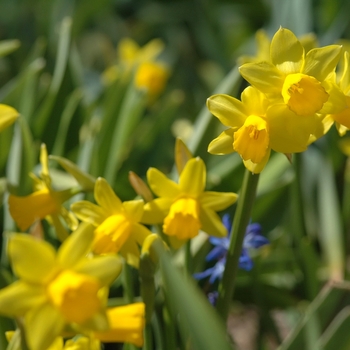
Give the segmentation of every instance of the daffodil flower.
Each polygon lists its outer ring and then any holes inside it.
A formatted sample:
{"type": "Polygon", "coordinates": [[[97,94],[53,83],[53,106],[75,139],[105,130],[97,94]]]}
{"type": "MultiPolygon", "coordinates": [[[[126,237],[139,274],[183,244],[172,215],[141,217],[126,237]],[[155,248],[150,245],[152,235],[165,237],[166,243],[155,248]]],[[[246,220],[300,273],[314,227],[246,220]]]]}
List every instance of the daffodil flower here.
{"type": "Polygon", "coordinates": [[[143,332],[145,324],[145,304],[141,302],[107,309],[107,314],[109,322],[109,329],[105,331],[99,331],[94,333],[94,337],[105,343],[112,342],[124,342],[133,344],[141,348],[143,344],[143,332]]]}
{"type": "Polygon", "coordinates": [[[67,225],[71,230],[75,230],[78,226],[78,222],[75,216],[64,207],[63,203],[75,194],[74,190],[70,189],[58,191],[54,190],[51,184],[51,179],[48,166],[48,156],[46,146],[42,143],[40,155],[41,170],[39,178],[33,174],[30,175],[34,182],[34,192],[30,195],[21,197],[10,194],[8,199],[9,209],[11,215],[17,224],[21,231],[26,231],[37,220],[47,219],[49,223],[53,224],[56,230],[57,237],[62,241],[68,237],[68,233],[60,219],[61,218],[65,221],[67,225]]]}
{"type": "Polygon", "coordinates": [[[269,101],[266,96],[254,87],[250,86],[243,91],[241,97],[241,101],[230,96],[221,94],[211,96],[207,101],[207,106],[211,113],[219,119],[221,123],[229,127],[210,143],[208,147],[209,152],[215,154],[226,154],[234,152],[239,153],[243,160],[245,167],[253,173],[260,173],[265,166],[270,156],[271,149],[283,153],[290,153],[301,152],[307,149],[310,136],[314,130],[314,118],[295,118],[295,114],[288,110],[284,110],[281,104],[271,106],[269,101]]]}
{"type": "Polygon", "coordinates": [[[342,137],[350,127],[350,80],[349,73],[350,75],[349,62],[349,52],[345,51],[343,57],[342,64],[342,68],[337,74],[338,81],[337,84],[342,92],[343,92],[346,103],[346,105],[344,109],[338,113],[330,114],[325,118],[324,123],[326,131],[327,131],[327,120],[328,122],[328,129],[335,121],[338,132],[342,137]]]}
{"type": "Polygon", "coordinates": [[[331,78],[341,54],[341,46],[337,45],[332,45],[320,48],[316,48],[311,50],[305,54],[305,50],[301,43],[290,30],[281,27],[274,36],[271,43],[270,50],[270,62],[265,61],[257,63],[249,63],[245,64],[240,67],[240,72],[245,79],[252,85],[256,87],[275,103],[282,103],[285,108],[280,108],[280,113],[284,113],[288,109],[296,114],[296,118],[312,116],[316,113],[326,114],[329,113],[337,113],[343,110],[346,106],[346,102],[340,90],[333,82],[331,78]]]}
{"type": "Polygon", "coordinates": [[[93,331],[103,331],[109,329],[109,323],[105,305],[106,288],[114,281],[121,271],[122,264],[118,256],[110,256],[89,258],[85,256],[90,250],[93,237],[93,227],[83,223],[79,229],[72,233],[63,243],[57,252],[49,243],[25,234],[14,234],[9,238],[8,252],[14,273],[18,276],[19,280],[1,290],[0,291],[0,314],[12,317],[24,317],[24,322],[26,338],[31,350],[46,350],[50,345],[64,330],[68,326],[75,329],[76,327],[93,331]]]}
{"type": "Polygon", "coordinates": [[[158,39],[154,39],[150,41],[141,48],[135,41],[130,38],[123,38],[119,43],[117,50],[118,55],[120,63],[130,68],[134,67],[144,62],[149,62],[154,60],[164,49],[164,44],[162,40],[158,39]]]}
{"type": "Polygon", "coordinates": [[[8,127],[15,122],[19,115],[18,111],[13,108],[9,106],[4,104],[0,104],[0,132],[7,128],[8,127]]]}
{"type": "Polygon", "coordinates": [[[119,43],[117,49],[118,63],[113,65],[109,67],[104,71],[102,75],[103,81],[107,84],[113,83],[113,82],[122,77],[128,76],[131,71],[136,68],[140,65],[146,62],[154,62],[157,57],[164,49],[164,44],[162,40],[158,39],[154,39],[148,42],[148,43],[141,47],[133,40],[130,38],[123,38],[119,43]]]}
{"type": "Polygon", "coordinates": [[[95,232],[95,236],[92,248],[94,253],[99,254],[112,253],[116,253],[120,252],[125,258],[128,264],[138,268],[140,251],[139,248],[143,243],[144,239],[151,233],[147,228],[139,223],[143,214],[143,200],[135,200],[122,202],[104,178],[98,178],[95,185],[94,194],[97,205],[87,201],[80,201],[72,204],[71,208],[77,217],[83,221],[90,223],[96,227],[95,232]]]}
{"type": "Polygon", "coordinates": [[[142,222],[149,224],[163,223],[163,230],[165,234],[183,241],[190,239],[196,236],[200,229],[214,236],[222,237],[226,235],[226,230],[216,212],[224,209],[235,202],[237,198],[236,193],[223,193],[208,191],[204,191],[206,182],[206,171],[204,163],[200,158],[192,158],[187,162],[180,175],[179,184],[169,179],[161,172],[154,168],[150,168],[147,173],[148,182],[152,190],[159,198],[152,200],[145,205],[144,214],[142,218],[142,222]]]}
{"type": "Polygon", "coordinates": [[[104,331],[90,332],[88,336],[79,335],[64,342],[62,337],[57,337],[48,350],[101,350],[101,342],[106,343],[116,342],[133,344],[139,347],[142,347],[144,339],[143,338],[143,334],[145,323],[145,304],[141,302],[122,306],[120,306],[107,309],[107,317],[109,322],[109,326],[108,330],[104,331]]]}
{"type": "Polygon", "coordinates": [[[140,64],[135,73],[135,84],[136,88],[141,89],[145,89],[148,95],[150,103],[164,90],[169,74],[169,71],[165,65],[157,62],[145,62],[140,64]]]}
{"type": "MultiPolygon", "coordinates": [[[[266,61],[269,62],[271,58],[270,57],[270,51],[271,39],[268,35],[266,31],[261,29],[256,32],[255,37],[256,44],[257,48],[257,52],[254,56],[248,55],[243,55],[238,58],[238,63],[241,65],[245,63],[249,63],[266,61]]],[[[306,53],[312,49],[317,47],[317,38],[314,33],[308,33],[297,37],[304,48],[306,53]]]]}

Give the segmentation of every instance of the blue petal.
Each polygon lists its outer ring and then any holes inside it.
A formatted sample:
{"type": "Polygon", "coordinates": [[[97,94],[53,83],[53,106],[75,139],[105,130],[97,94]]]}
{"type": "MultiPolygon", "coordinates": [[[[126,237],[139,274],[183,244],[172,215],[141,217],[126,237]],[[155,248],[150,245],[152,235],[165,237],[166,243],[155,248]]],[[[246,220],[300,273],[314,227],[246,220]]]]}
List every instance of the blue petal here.
{"type": "Polygon", "coordinates": [[[265,237],[259,234],[253,233],[255,232],[251,232],[245,236],[243,245],[245,249],[246,248],[254,248],[256,249],[262,246],[270,243],[268,239],[265,237]]]}
{"type": "Polygon", "coordinates": [[[210,284],[214,284],[217,279],[222,279],[222,278],[225,268],[226,259],[224,258],[220,260],[219,260],[214,267],[214,269],[210,278],[209,281],[210,284]]]}
{"type": "Polygon", "coordinates": [[[202,272],[200,272],[193,274],[193,277],[198,280],[203,279],[211,275],[213,272],[215,268],[215,266],[212,267],[202,272]]]}
{"type": "Polygon", "coordinates": [[[217,260],[221,258],[227,253],[227,249],[224,249],[226,248],[220,246],[216,246],[210,251],[206,257],[206,261],[208,261],[217,260]]]}
{"type": "Polygon", "coordinates": [[[248,253],[245,249],[242,249],[242,253],[239,259],[239,267],[247,271],[250,271],[253,267],[253,262],[248,253]]]}
{"type": "Polygon", "coordinates": [[[221,246],[225,245],[225,241],[229,239],[226,237],[221,238],[215,237],[210,237],[209,240],[210,243],[215,246],[221,246]]]}
{"type": "Polygon", "coordinates": [[[259,234],[260,235],[262,231],[261,226],[260,224],[256,223],[251,223],[253,224],[249,224],[246,229],[246,234],[253,233],[259,234]]]}
{"type": "Polygon", "coordinates": [[[227,229],[228,233],[232,232],[231,231],[232,226],[232,222],[229,214],[224,214],[222,218],[222,222],[226,229],[227,229]]]}
{"type": "Polygon", "coordinates": [[[210,303],[214,306],[215,306],[219,295],[218,291],[215,291],[208,293],[207,297],[210,303]]]}

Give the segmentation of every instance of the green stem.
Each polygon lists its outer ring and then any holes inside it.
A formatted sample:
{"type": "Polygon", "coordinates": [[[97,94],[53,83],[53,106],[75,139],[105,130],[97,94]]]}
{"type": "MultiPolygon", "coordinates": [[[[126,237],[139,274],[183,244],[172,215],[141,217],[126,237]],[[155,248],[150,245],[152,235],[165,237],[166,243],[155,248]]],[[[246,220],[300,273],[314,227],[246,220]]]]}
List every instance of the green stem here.
{"type": "Polygon", "coordinates": [[[228,315],[230,303],[233,295],[236,275],[238,270],[239,258],[241,254],[244,237],[247,225],[248,225],[251,217],[251,213],[256,194],[256,191],[259,178],[259,174],[253,174],[247,170],[246,170],[240,194],[230,236],[230,245],[227,253],[225,269],[222,280],[219,286],[219,296],[217,304],[217,308],[218,312],[225,322],[228,315]]]}
{"type": "Polygon", "coordinates": [[[193,261],[191,253],[191,240],[188,240],[185,245],[185,262],[186,272],[188,275],[192,275],[193,269],[193,261]]]}
{"type": "Polygon", "coordinates": [[[133,289],[131,271],[131,267],[127,264],[125,263],[123,267],[123,279],[124,293],[125,301],[126,299],[127,303],[131,303],[134,302],[134,293],[133,289]]]}
{"type": "Polygon", "coordinates": [[[144,334],[144,341],[143,350],[153,350],[153,345],[152,332],[152,328],[151,324],[146,324],[144,334]]]}
{"type": "Polygon", "coordinates": [[[306,295],[309,300],[313,300],[318,292],[317,269],[316,260],[317,262],[316,254],[312,246],[308,241],[307,226],[306,228],[304,203],[302,191],[302,170],[303,164],[302,159],[303,153],[296,153],[293,158],[295,173],[295,179],[292,185],[292,198],[293,210],[292,214],[294,226],[294,236],[297,252],[297,253],[304,276],[304,282],[306,295]]]}

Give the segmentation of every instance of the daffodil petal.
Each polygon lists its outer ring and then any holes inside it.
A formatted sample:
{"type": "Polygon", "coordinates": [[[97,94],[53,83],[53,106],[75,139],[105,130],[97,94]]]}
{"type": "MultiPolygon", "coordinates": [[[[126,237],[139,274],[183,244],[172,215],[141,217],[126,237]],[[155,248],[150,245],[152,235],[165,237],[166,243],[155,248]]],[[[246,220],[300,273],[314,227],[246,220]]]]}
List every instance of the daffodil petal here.
{"type": "Polygon", "coordinates": [[[346,96],[347,106],[344,110],[339,113],[335,114],[332,115],[332,118],[338,123],[346,127],[346,128],[350,128],[350,96],[346,96]]]}
{"type": "Polygon", "coordinates": [[[303,73],[309,75],[313,76],[320,81],[325,80],[330,73],[334,70],[340,58],[342,50],[342,47],[338,45],[330,45],[325,47],[312,49],[307,53],[303,70],[303,73]]]}
{"type": "MultiPolygon", "coordinates": [[[[47,178],[49,178],[48,158],[48,155],[46,146],[43,142],[41,145],[40,154],[41,174],[40,172],[41,177],[45,178],[47,181],[47,178]]],[[[49,181],[50,183],[50,180],[49,181]]]]}
{"type": "Polygon", "coordinates": [[[278,104],[269,108],[267,112],[267,117],[270,129],[270,145],[273,150],[283,153],[290,153],[301,152],[306,150],[310,134],[313,134],[317,123],[316,116],[298,116],[288,109],[290,108],[283,104],[278,104]]]}
{"type": "Polygon", "coordinates": [[[143,331],[145,324],[145,303],[136,303],[134,304],[130,304],[126,306],[115,307],[107,310],[107,315],[109,320],[110,328],[108,331],[95,333],[96,338],[104,342],[124,342],[133,344],[141,348],[143,344],[143,331]]]}
{"type": "Polygon", "coordinates": [[[151,231],[149,230],[144,226],[138,223],[136,223],[132,224],[132,225],[130,238],[131,236],[138,244],[142,245],[147,236],[151,235],[151,231]]]}
{"type": "Polygon", "coordinates": [[[269,148],[261,162],[258,163],[254,163],[250,160],[243,160],[244,165],[248,170],[254,174],[258,174],[259,173],[263,170],[269,159],[270,158],[271,148],[269,148]]]}
{"type": "Polygon", "coordinates": [[[204,207],[202,207],[200,211],[200,220],[202,225],[201,229],[211,236],[223,237],[227,236],[227,231],[223,224],[222,223],[220,218],[218,214],[211,209],[204,207]]]}
{"type": "Polygon", "coordinates": [[[169,179],[161,172],[158,169],[154,168],[149,168],[147,172],[147,178],[149,185],[154,193],[159,197],[169,197],[167,198],[175,197],[179,195],[180,191],[179,185],[177,184],[173,181],[169,179]]]}
{"type": "Polygon", "coordinates": [[[120,253],[124,258],[128,265],[132,266],[137,269],[139,268],[140,253],[140,249],[136,243],[134,239],[129,238],[121,248],[120,253]]]}
{"type": "Polygon", "coordinates": [[[234,193],[226,192],[221,192],[205,191],[200,197],[200,203],[202,207],[206,207],[211,209],[215,211],[220,211],[225,209],[236,201],[238,197],[238,195],[234,193]]]}
{"type": "Polygon", "coordinates": [[[44,241],[37,240],[28,235],[22,234],[15,234],[10,237],[8,248],[9,256],[11,260],[13,269],[18,277],[22,279],[26,282],[40,284],[44,284],[46,279],[49,277],[55,265],[56,252],[50,244],[44,241]]]}
{"type": "Polygon", "coordinates": [[[233,145],[233,135],[236,130],[231,128],[222,132],[218,137],[211,141],[208,147],[208,152],[212,154],[222,155],[223,154],[228,154],[234,152],[233,145]]]}
{"type": "Polygon", "coordinates": [[[95,199],[97,203],[111,215],[120,212],[120,211],[122,207],[122,203],[118,196],[116,195],[111,187],[105,179],[100,177],[96,180],[94,192],[95,199]]]}
{"type": "Polygon", "coordinates": [[[63,330],[65,323],[63,317],[55,307],[49,303],[45,303],[27,313],[25,320],[26,320],[26,335],[28,343],[31,349],[42,350],[47,350],[57,336],[59,336],[63,330]]]}
{"type": "Polygon", "coordinates": [[[181,191],[185,193],[193,196],[197,196],[203,192],[205,187],[206,179],[206,171],[205,166],[203,160],[198,157],[192,159],[188,161],[180,176],[179,180],[179,184],[181,191]]]}
{"type": "Polygon", "coordinates": [[[69,211],[64,207],[62,206],[60,209],[60,214],[63,219],[66,223],[70,230],[71,229],[73,232],[76,228],[77,229],[79,223],[77,219],[73,213],[69,211]]]}
{"type": "Polygon", "coordinates": [[[134,222],[138,222],[141,220],[143,213],[144,201],[142,200],[134,200],[130,201],[125,201],[123,202],[123,206],[126,212],[128,217],[134,222]]]}
{"type": "Polygon", "coordinates": [[[9,106],[4,104],[0,104],[0,132],[2,131],[9,126],[14,123],[19,116],[19,113],[13,108],[9,106]]]}
{"type": "Polygon", "coordinates": [[[76,216],[81,220],[92,224],[95,226],[97,226],[103,222],[106,218],[108,216],[105,210],[101,207],[90,202],[86,201],[80,201],[76,202],[71,205],[71,209],[76,216]]]}
{"type": "MultiPolygon", "coordinates": [[[[241,97],[242,102],[248,112],[249,115],[264,116],[268,107],[269,103],[269,102],[265,95],[262,93],[257,89],[251,86],[249,86],[242,92],[241,97]]],[[[243,120],[243,123],[239,126],[242,126],[245,120],[243,120]]]]}
{"type": "Polygon", "coordinates": [[[300,72],[302,67],[304,52],[304,48],[293,33],[289,30],[285,28],[280,28],[276,33],[273,38],[271,42],[271,48],[270,50],[271,60],[274,65],[285,74],[288,74],[300,72]]]}
{"type": "Polygon", "coordinates": [[[341,113],[346,109],[348,109],[350,105],[349,100],[349,96],[346,96],[342,90],[336,85],[332,83],[326,81],[322,83],[330,97],[328,99],[325,103],[320,111],[321,114],[336,114],[341,113]]]}
{"type": "Polygon", "coordinates": [[[275,95],[280,95],[283,85],[284,80],[284,76],[272,63],[266,62],[262,62],[258,63],[248,63],[241,66],[239,70],[244,79],[248,81],[251,85],[255,87],[263,93],[275,95]]]}
{"type": "Polygon", "coordinates": [[[50,224],[54,226],[56,233],[56,237],[62,242],[66,240],[68,236],[68,232],[67,230],[62,223],[59,216],[57,214],[53,214],[46,217],[46,218],[50,224]]]}
{"type": "Polygon", "coordinates": [[[44,287],[39,285],[28,284],[21,281],[18,281],[0,290],[0,314],[12,317],[19,316],[23,316],[28,310],[41,304],[47,299],[44,287]]]}
{"type": "Polygon", "coordinates": [[[165,46],[164,42],[162,40],[158,39],[153,39],[146,44],[141,48],[140,49],[138,55],[138,62],[152,61],[153,60],[164,50],[165,46]]]}
{"type": "Polygon", "coordinates": [[[57,255],[57,259],[61,266],[68,269],[74,267],[90,250],[91,246],[94,236],[94,227],[90,224],[85,223],[81,223],[77,230],[72,233],[63,243],[59,249],[57,255]]]}
{"type": "Polygon", "coordinates": [[[101,282],[101,286],[109,285],[117,278],[121,271],[122,267],[122,262],[118,256],[107,255],[109,256],[99,256],[89,259],[85,259],[75,266],[74,271],[91,276],[97,278],[101,282]]]}
{"type": "Polygon", "coordinates": [[[162,223],[163,220],[167,214],[170,208],[170,207],[174,201],[174,199],[170,198],[158,198],[154,200],[145,204],[144,209],[143,215],[141,219],[141,222],[145,224],[153,224],[162,223]]]}
{"type": "Polygon", "coordinates": [[[246,119],[247,113],[244,106],[241,101],[228,95],[222,94],[218,94],[209,97],[206,103],[209,110],[213,115],[219,119],[222,124],[229,127],[239,127],[243,124],[245,119],[246,119]]]}
{"type": "Polygon", "coordinates": [[[36,220],[44,219],[46,216],[59,211],[59,207],[54,198],[52,197],[47,189],[43,190],[37,191],[27,196],[21,197],[15,196],[10,194],[8,202],[9,206],[10,213],[13,218],[16,222],[19,228],[23,231],[27,230],[36,220]]]}
{"type": "Polygon", "coordinates": [[[344,91],[348,89],[348,87],[350,87],[349,60],[349,53],[350,52],[346,51],[344,53],[342,65],[343,68],[341,72],[339,72],[340,78],[341,76],[339,83],[340,88],[344,91]]]}

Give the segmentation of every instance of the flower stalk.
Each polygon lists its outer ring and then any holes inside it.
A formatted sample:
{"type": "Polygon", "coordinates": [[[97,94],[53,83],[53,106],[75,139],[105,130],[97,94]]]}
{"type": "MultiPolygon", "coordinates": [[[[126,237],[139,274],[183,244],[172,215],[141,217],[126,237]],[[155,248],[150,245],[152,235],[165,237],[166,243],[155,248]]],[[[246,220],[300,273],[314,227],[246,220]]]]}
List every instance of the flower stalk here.
{"type": "Polygon", "coordinates": [[[245,231],[250,219],[253,205],[255,198],[259,178],[259,174],[254,174],[247,170],[246,170],[243,181],[241,192],[239,196],[237,207],[233,222],[230,243],[227,255],[225,269],[219,288],[219,295],[217,305],[218,312],[225,322],[228,315],[230,301],[231,301],[234,290],[236,276],[239,264],[239,258],[241,254],[245,231]]]}

